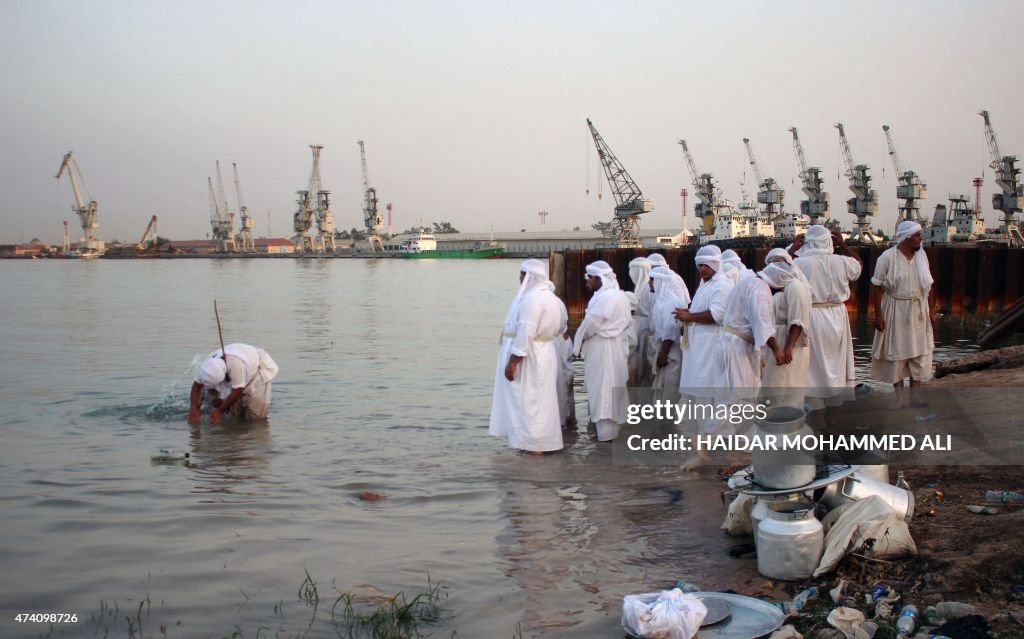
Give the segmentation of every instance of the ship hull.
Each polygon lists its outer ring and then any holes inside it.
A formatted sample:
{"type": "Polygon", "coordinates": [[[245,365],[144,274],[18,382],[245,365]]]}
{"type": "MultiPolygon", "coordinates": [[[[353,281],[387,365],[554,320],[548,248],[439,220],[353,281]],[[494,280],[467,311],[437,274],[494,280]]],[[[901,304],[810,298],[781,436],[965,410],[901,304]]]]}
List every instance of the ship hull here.
{"type": "Polygon", "coordinates": [[[427,250],[416,252],[411,251],[399,253],[399,257],[406,259],[496,259],[501,257],[504,251],[504,247],[487,247],[483,248],[455,250],[427,250]]]}

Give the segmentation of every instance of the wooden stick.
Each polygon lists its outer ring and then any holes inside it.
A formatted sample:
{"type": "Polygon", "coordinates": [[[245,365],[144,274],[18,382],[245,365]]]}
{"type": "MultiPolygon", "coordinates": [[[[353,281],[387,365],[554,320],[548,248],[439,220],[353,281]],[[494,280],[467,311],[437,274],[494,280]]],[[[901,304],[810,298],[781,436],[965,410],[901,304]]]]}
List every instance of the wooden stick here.
{"type": "Polygon", "coordinates": [[[222,357],[226,362],[226,354],[219,315],[217,304],[216,300],[214,300],[214,306],[216,322],[217,322],[218,333],[222,350],[222,357]]]}

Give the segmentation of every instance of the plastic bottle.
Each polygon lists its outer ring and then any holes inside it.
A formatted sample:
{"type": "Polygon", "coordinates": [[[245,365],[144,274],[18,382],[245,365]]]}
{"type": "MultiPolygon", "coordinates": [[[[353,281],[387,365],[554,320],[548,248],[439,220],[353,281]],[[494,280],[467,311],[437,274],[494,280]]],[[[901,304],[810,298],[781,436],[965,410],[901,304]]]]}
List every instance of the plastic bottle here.
{"type": "Polygon", "coordinates": [[[701,588],[695,584],[684,580],[676,581],[676,583],[673,587],[680,590],[684,593],[697,592],[701,591],[701,588]]]}
{"type": "Polygon", "coordinates": [[[910,491],[911,490],[909,485],[906,481],[902,469],[897,472],[897,478],[894,486],[910,491]]]}
{"type": "Polygon", "coordinates": [[[976,514],[993,515],[998,514],[999,511],[995,508],[989,506],[973,505],[969,505],[965,508],[969,511],[976,514]]]}
{"type": "Polygon", "coordinates": [[[179,449],[166,448],[158,448],[151,456],[151,459],[155,461],[183,461],[187,462],[190,458],[190,453],[179,449]]]}
{"type": "Polygon", "coordinates": [[[799,611],[803,609],[808,601],[817,597],[818,592],[816,587],[811,587],[804,590],[795,597],[794,598],[792,604],[792,608],[799,611]]]}
{"type": "Polygon", "coordinates": [[[1008,491],[999,491],[987,490],[985,496],[987,501],[992,502],[1007,504],[1011,503],[1024,504],[1024,494],[1018,492],[1008,491]]]}
{"type": "Polygon", "coordinates": [[[903,607],[896,623],[898,634],[903,637],[908,637],[913,633],[918,617],[918,610],[916,606],[912,604],[908,604],[903,607]]]}

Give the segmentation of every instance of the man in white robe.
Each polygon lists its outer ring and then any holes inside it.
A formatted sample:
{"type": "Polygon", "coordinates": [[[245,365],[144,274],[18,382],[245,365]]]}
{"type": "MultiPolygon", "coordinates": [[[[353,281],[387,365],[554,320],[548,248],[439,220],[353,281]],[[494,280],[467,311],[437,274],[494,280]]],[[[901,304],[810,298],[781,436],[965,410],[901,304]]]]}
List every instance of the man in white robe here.
{"type": "Polygon", "coordinates": [[[650,326],[650,316],[653,306],[653,295],[649,287],[649,274],[652,266],[648,259],[643,257],[639,257],[632,260],[629,264],[630,277],[634,285],[633,293],[636,297],[637,303],[634,316],[636,320],[637,330],[637,340],[634,349],[636,353],[635,358],[631,353],[630,362],[630,376],[633,386],[640,384],[645,377],[646,370],[644,364],[647,354],[647,337],[650,326]]]}
{"type": "Polygon", "coordinates": [[[632,328],[627,331],[628,354],[628,372],[627,387],[632,388],[638,384],[639,380],[639,375],[642,368],[641,363],[641,350],[638,346],[639,342],[641,317],[638,314],[639,301],[635,293],[627,291],[625,294],[630,304],[632,323],[632,328]]]}
{"type": "Polygon", "coordinates": [[[934,347],[931,306],[931,290],[933,281],[927,256],[922,248],[923,236],[920,224],[905,220],[898,227],[894,246],[883,252],[876,262],[872,281],[872,304],[874,309],[876,330],[872,347],[872,379],[893,384],[897,395],[895,409],[926,406],[920,395],[920,382],[932,379],[932,358],[934,347]],[[904,377],[910,378],[910,394],[905,393],[904,377]]]}
{"type": "Polygon", "coordinates": [[[675,309],[688,307],[690,300],[689,292],[682,278],[672,270],[665,267],[652,270],[650,276],[655,298],[651,320],[652,330],[658,349],[655,361],[655,372],[652,384],[653,397],[654,401],[665,400],[675,402],[678,398],[680,367],[682,362],[681,341],[681,323],[675,318],[675,309]]]}
{"type": "Polygon", "coordinates": [[[645,388],[650,388],[653,384],[653,380],[656,369],[656,360],[659,344],[655,338],[650,318],[653,313],[653,308],[655,301],[653,290],[650,286],[650,271],[669,268],[667,260],[661,254],[651,253],[646,259],[650,266],[648,274],[648,282],[645,286],[646,290],[644,296],[640,298],[640,313],[646,313],[648,319],[646,327],[640,338],[641,343],[638,347],[644,351],[644,358],[641,362],[642,369],[639,385],[645,388]]]}
{"type": "MultiPolygon", "coordinates": [[[[724,319],[726,302],[735,284],[721,270],[721,250],[713,245],[706,245],[697,251],[695,260],[701,281],[688,308],[677,308],[675,314],[676,318],[684,324],[685,336],[682,342],[682,359],[679,388],[680,394],[699,400],[713,400],[717,377],[713,356],[722,331],[721,324],[724,319]]],[[[701,429],[710,432],[711,422],[701,429]]]]}
{"type": "Polygon", "coordinates": [[[230,412],[239,418],[254,420],[267,419],[271,397],[271,382],[279,371],[278,366],[265,350],[245,344],[235,343],[215,351],[199,365],[190,395],[190,408],[188,420],[191,424],[199,423],[201,416],[200,408],[204,398],[212,404],[211,422],[219,425],[224,414],[230,412]]]}
{"type": "MultiPolygon", "coordinates": [[[[560,337],[555,339],[559,365],[558,381],[557,385],[560,422],[563,430],[574,430],[577,423],[575,412],[575,404],[573,387],[574,375],[574,370],[572,362],[573,352],[573,344],[568,331],[568,313],[564,303],[556,294],[555,298],[558,302],[560,314],[560,337]]],[[[548,287],[554,294],[555,288],[553,283],[549,281],[548,287]]]]}
{"type": "Polygon", "coordinates": [[[560,450],[563,446],[557,391],[559,364],[554,340],[561,337],[562,316],[560,303],[549,286],[546,266],[540,260],[527,260],[521,264],[520,287],[511,305],[503,327],[502,343],[497,366],[489,430],[492,436],[507,437],[510,447],[538,454],[560,450]]]}
{"type": "Polygon", "coordinates": [[[761,351],[767,345],[779,365],[789,363],[775,337],[774,312],[769,285],[757,276],[742,278],[729,294],[722,325],[723,332],[719,341],[715,356],[719,373],[718,384],[720,396],[732,401],[744,400],[756,398],[761,387],[761,351]]]}
{"type": "Polygon", "coordinates": [[[587,285],[594,293],[587,307],[584,318],[576,332],[573,353],[584,358],[584,369],[590,419],[595,425],[598,441],[610,441],[617,437],[620,424],[625,422],[628,399],[626,392],[628,349],[627,332],[632,326],[629,302],[619,287],[613,269],[605,261],[598,261],[586,266],[587,285]]]}
{"type": "Polygon", "coordinates": [[[766,267],[758,274],[775,292],[772,297],[774,312],[776,341],[782,346],[783,354],[789,363],[779,365],[771,354],[765,354],[763,371],[764,397],[772,399],[772,406],[787,406],[803,409],[809,362],[808,331],[812,301],[809,285],[804,275],[793,263],[793,258],[785,249],[777,248],[771,250],[766,257],[766,267]]]}
{"type": "Polygon", "coordinates": [[[797,237],[790,248],[790,253],[796,255],[794,263],[806,276],[811,290],[812,304],[808,341],[810,346],[807,382],[807,403],[813,409],[838,405],[853,399],[855,380],[854,355],[850,323],[845,303],[850,296],[850,285],[860,277],[862,266],[859,256],[847,246],[841,234],[836,231],[831,232],[821,224],[809,227],[805,235],[797,237]]]}

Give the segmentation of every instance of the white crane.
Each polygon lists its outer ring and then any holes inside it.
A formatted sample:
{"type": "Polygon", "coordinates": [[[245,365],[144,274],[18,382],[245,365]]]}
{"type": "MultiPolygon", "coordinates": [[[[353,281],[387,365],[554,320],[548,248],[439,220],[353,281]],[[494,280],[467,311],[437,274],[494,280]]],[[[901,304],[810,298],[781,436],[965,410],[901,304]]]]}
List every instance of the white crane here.
{"type": "Polygon", "coordinates": [[[594,127],[591,121],[587,118],[587,124],[596,146],[597,152],[616,202],[613,219],[611,223],[611,236],[615,241],[617,247],[641,247],[639,239],[639,215],[653,211],[653,205],[650,199],[644,197],[640,189],[594,127]]]}
{"type": "Polygon", "coordinates": [[[785,194],[776,181],[772,177],[763,178],[757,161],[748,138],[742,138],[748,154],[750,164],[754,173],[759,188],[757,198],[759,204],[765,205],[765,212],[770,220],[774,221],[783,215],[783,207],[785,194]]]}
{"type": "Polygon", "coordinates": [[[237,201],[239,209],[240,221],[239,231],[236,238],[236,241],[241,251],[246,252],[253,252],[255,249],[252,231],[254,224],[254,220],[249,214],[248,209],[244,202],[236,163],[232,163],[233,167],[237,201]]]}
{"type": "Polygon", "coordinates": [[[1018,247],[1024,246],[1024,239],[1017,225],[1015,214],[1021,212],[1024,199],[1024,187],[1018,177],[1021,171],[1016,166],[1017,156],[1003,156],[1000,151],[996,134],[991,124],[988,110],[982,110],[979,114],[984,118],[985,136],[992,160],[990,166],[995,172],[996,184],[1001,188],[1001,192],[993,194],[993,207],[1003,213],[1003,226],[1002,230],[1006,235],[1010,246],[1018,247]]]}
{"type": "Polygon", "coordinates": [[[870,217],[877,215],[878,209],[878,202],[877,191],[871,189],[871,178],[868,172],[869,166],[865,164],[854,164],[851,150],[842,122],[834,124],[839,133],[840,145],[846,168],[846,175],[849,181],[849,188],[855,196],[847,201],[848,212],[856,217],[857,229],[850,239],[868,243],[875,244],[875,239],[870,230],[870,217]]]}
{"type": "Polygon", "coordinates": [[[333,215],[330,210],[330,191],[321,189],[321,180],[319,166],[320,155],[323,145],[309,145],[313,155],[313,163],[308,188],[298,192],[298,209],[294,215],[295,244],[298,252],[334,252],[336,247],[334,234],[335,228],[333,215]],[[315,241],[309,234],[315,216],[319,232],[315,241]]]}
{"type": "Polygon", "coordinates": [[[361,164],[364,188],[364,202],[363,206],[364,220],[368,244],[371,252],[384,249],[381,236],[383,229],[383,219],[378,210],[378,200],[375,187],[370,186],[368,168],[363,140],[359,140],[358,145],[360,149],[361,164]]]}
{"type": "Polygon", "coordinates": [[[830,195],[823,190],[823,179],[820,175],[821,169],[817,167],[808,167],[802,145],[799,140],[797,128],[792,126],[789,130],[793,137],[794,151],[801,170],[799,176],[802,182],[802,191],[808,199],[801,201],[800,208],[801,214],[807,216],[811,224],[825,224],[830,218],[830,195]]]}
{"type": "Polygon", "coordinates": [[[217,193],[215,195],[212,179],[208,178],[209,190],[212,237],[217,243],[217,252],[233,252],[236,247],[232,229],[232,214],[229,213],[223,187],[223,181],[218,160],[216,166],[216,173],[218,181],[217,193]]]}
{"type": "Polygon", "coordinates": [[[709,173],[700,173],[690,152],[686,141],[682,139],[677,142],[681,145],[685,161],[691,175],[692,182],[698,201],[695,205],[695,215],[702,220],[703,234],[708,235],[713,234],[715,223],[714,214],[716,207],[720,206],[722,198],[721,190],[716,186],[713,175],[709,173]]]}
{"type": "Polygon", "coordinates": [[[97,213],[98,205],[91,193],[76,161],[73,156],[73,152],[66,153],[55,177],[59,179],[66,169],[73,190],[74,202],[70,208],[79,216],[84,235],[83,241],[79,244],[79,254],[91,257],[101,255],[104,251],[104,243],[95,237],[98,228],[97,213]],[[75,177],[76,172],[89,198],[88,205],[84,202],[75,177]]]}
{"type": "Polygon", "coordinates": [[[914,171],[905,168],[897,151],[888,125],[882,125],[886,137],[889,154],[898,177],[897,198],[902,201],[899,210],[899,220],[904,221],[908,220],[922,223],[919,211],[920,206],[919,201],[927,197],[927,186],[914,171]]]}

